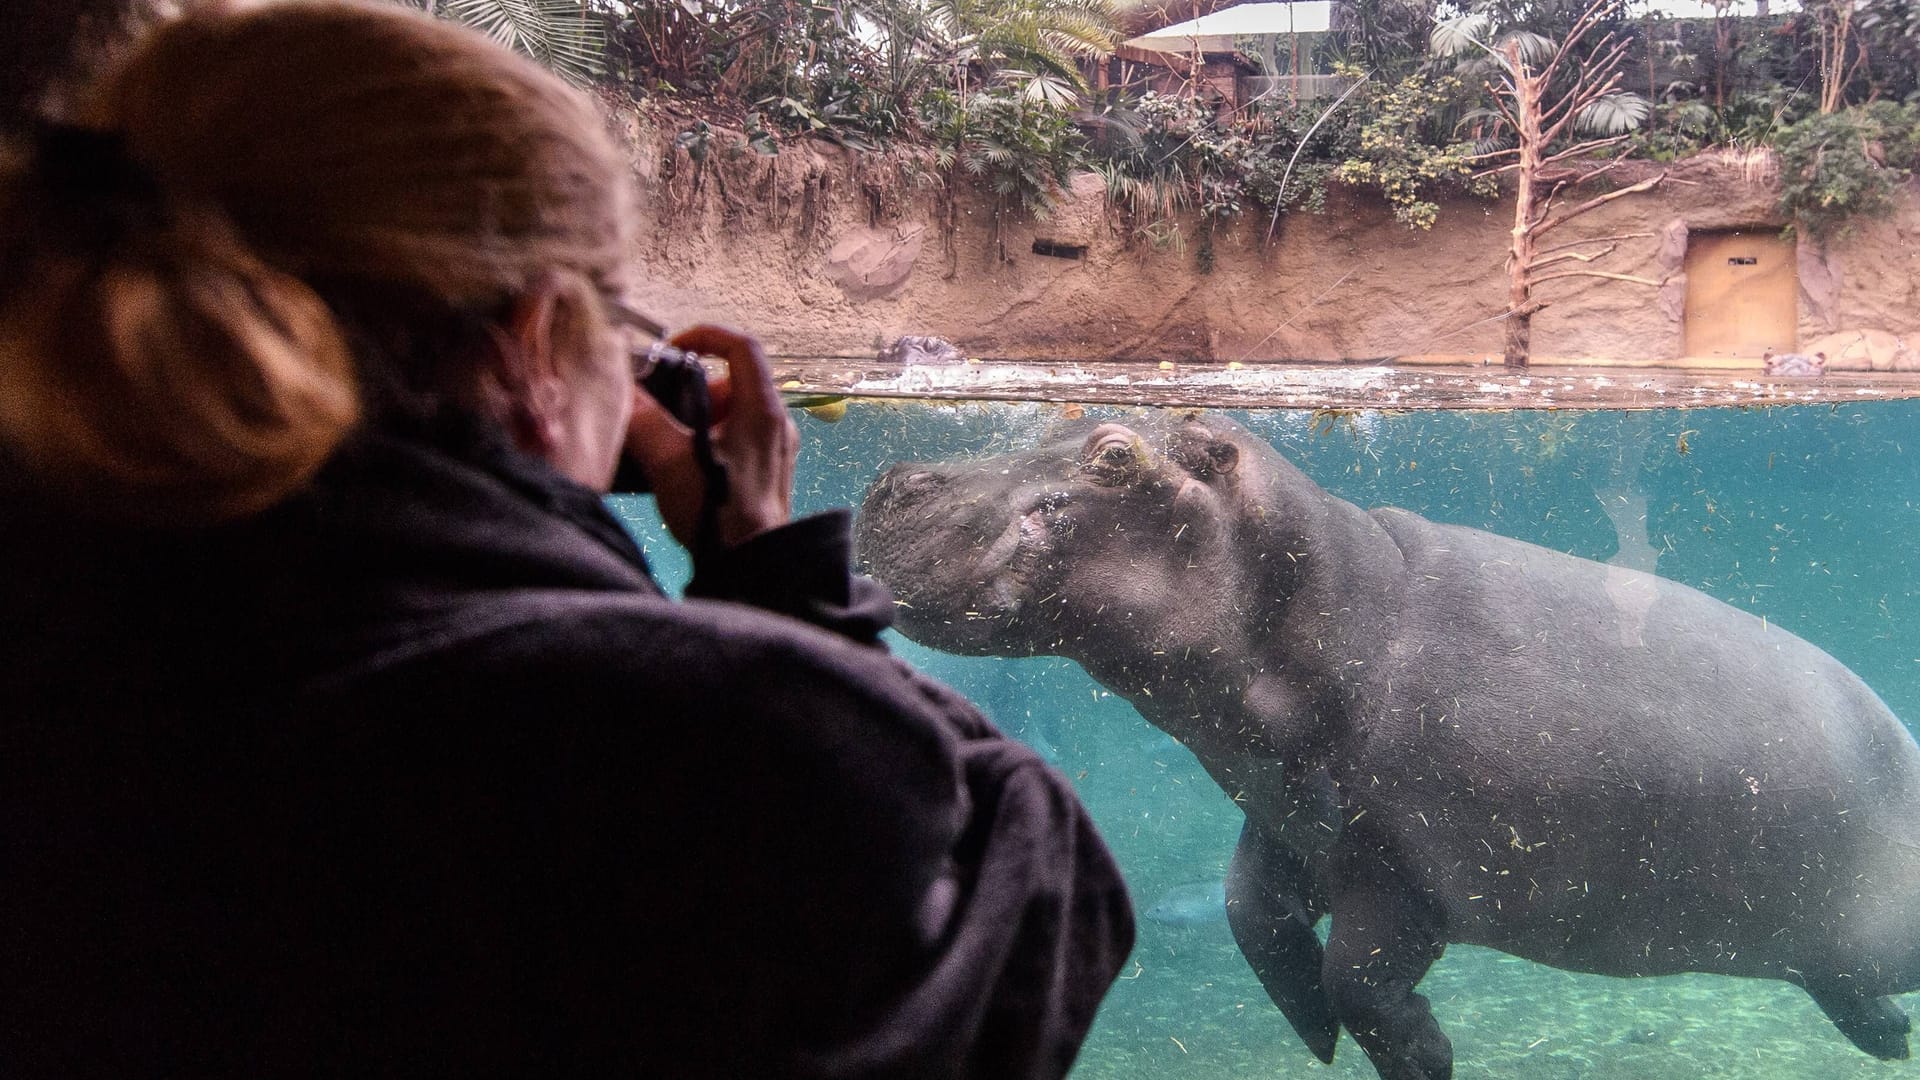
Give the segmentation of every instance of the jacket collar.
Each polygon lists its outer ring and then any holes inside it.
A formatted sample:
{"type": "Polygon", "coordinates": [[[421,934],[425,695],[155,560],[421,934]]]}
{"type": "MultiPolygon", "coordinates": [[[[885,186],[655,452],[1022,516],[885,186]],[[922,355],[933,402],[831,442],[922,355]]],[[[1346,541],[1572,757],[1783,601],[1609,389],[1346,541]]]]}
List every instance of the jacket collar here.
{"type": "Polygon", "coordinates": [[[271,530],[314,530],[372,562],[360,569],[383,577],[394,572],[456,587],[544,587],[657,591],[642,552],[595,492],[567,478],[545,462],[516,450],[494,426],[451,412],[427,421],[370,427],[356,434],[327,465],[307,492],[267,515],[262,524],[271,530]]]}

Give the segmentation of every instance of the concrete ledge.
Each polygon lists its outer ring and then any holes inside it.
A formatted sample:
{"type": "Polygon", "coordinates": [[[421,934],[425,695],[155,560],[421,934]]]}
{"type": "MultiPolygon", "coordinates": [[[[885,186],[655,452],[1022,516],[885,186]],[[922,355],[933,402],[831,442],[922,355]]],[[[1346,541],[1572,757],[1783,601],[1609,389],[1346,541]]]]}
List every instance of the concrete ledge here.
{"type": "Polygon", "coordinates": [[[890,399],[986,400],[1180,407],[1334,409],[1642,409],[1790,405],[1890,400],[1920,397],[1920,374],[1840,372],[1809,378],[1768,377],[1752,369],[1725,370],[1544,364],[1515,373],[1500,366],[1416,364],[1211,364],[1055,361],[970,361],[954,364],[897,366],[869,360],[784,358],[774,362],[776,385],[790,395],[841,395],[890,399]]]}

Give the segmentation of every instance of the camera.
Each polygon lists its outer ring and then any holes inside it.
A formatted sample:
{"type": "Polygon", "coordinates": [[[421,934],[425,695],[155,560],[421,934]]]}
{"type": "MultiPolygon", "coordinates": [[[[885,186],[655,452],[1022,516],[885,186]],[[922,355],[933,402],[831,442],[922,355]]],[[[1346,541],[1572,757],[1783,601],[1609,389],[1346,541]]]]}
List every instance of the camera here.
{"type": "MultiPolygon", "coordinates": [[[[681,423],[693,431],[698,451],[706,446],[711,417],[711,405],[705,368],[699,356],[658,341],[644,350],[635,350],[632,359],[635,382],[681,423]]],[[[651,491],[651,484],[638,462],[623,453],[611,489],[617,493],[643,494],[651,491]]]]}

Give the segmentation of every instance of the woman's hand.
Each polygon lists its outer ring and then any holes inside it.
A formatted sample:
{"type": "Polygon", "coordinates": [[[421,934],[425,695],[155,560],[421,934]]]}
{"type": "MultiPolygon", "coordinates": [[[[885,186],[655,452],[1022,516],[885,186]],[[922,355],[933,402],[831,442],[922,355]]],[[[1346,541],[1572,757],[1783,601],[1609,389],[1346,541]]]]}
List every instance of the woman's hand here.
{"type": "MultiPolygon", "coordinates": [[[[728,548],[790,520],[793,476],[798,449],[798,432],[772,382],[770,367],[758,343],[748,336],[710,325],[699,325],[675,335],[670,342],[678,348],[726,361],[728,375],[710,380],[712,412],[711,440],[715,458],[728,469],[728,500],[718,507],[717,543],[728,548]]],[[[694,459],[692,432],[670,415],[651,395],[639,389],[626,441],[626,450],[635,457],[651,482],[661,517],[676,540],[690,549],[694,546],[705,482],[694,459]]]]}

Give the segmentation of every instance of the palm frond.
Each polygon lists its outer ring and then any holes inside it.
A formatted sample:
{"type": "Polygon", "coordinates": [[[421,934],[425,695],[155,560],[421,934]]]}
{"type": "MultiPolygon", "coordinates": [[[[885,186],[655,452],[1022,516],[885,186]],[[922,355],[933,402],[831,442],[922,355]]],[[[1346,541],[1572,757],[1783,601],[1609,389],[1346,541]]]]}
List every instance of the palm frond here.
{"type": "Polygon", "coordinates": [[[604,72],[608,37],[604,16],[577,0],[443,0],[440,15],[486,34],[495,41],[533,59],[580,86],[591,82],[604,72]]]}
{"type": "Polygon", "coordinates": [[[1595,99],[1582,108],[1575,121],[1575,126],[1584,133],[1601,136],[1619,135],[1639,129],[1651,115],[1651,105],[1644,96],[1628,92],[1613,92],[1595,99]]]}
{"type": "Polygon", "coordinates": [[[1486,14],[1468,14],[1436,21],[1431,36],[1431,50],[1434,55],[1445,57],[1463,57],[1476,49],[1491,50],[1486,41],[1492,29],[1491,19],[1486,14]]]}
{"type": "Polygon", "coordinates": [[[1535,65],[1544,63],[1551,58],[1556,48],[1555,42],[1543,35],[1532,31],[1516,29],[1502,36],[1498,47],[1502,48],[1509,42],[1517,43],[1520,57],[1526,64],[1535,65]]]}

